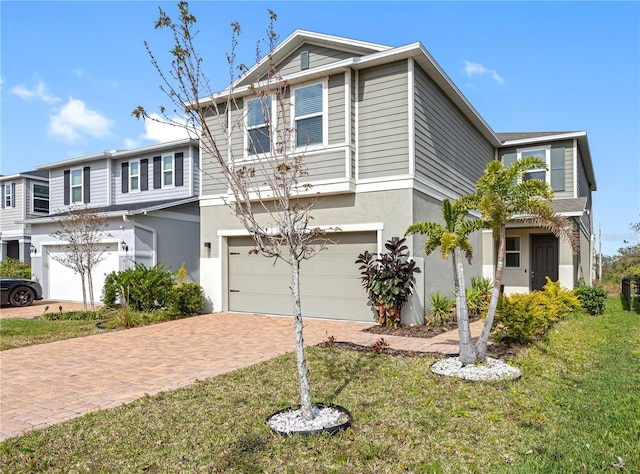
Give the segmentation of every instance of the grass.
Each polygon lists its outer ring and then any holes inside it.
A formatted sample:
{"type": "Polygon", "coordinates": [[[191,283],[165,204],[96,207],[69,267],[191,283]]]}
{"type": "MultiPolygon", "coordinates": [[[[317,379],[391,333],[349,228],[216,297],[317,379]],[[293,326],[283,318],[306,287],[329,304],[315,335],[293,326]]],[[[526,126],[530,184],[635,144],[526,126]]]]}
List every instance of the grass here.
{"type": "Polygon", "coordinates": [[[57,313],[52,313],[36,319],[12,318],[0,320],[0,351],[61,340],[92,335],[111,330],[143,326],[186,317],[167,311],[159,310],[148,312],[136,312],[126,308],[102,309],[95,312],[87,311],[80,311],[57,313]],[[96,327],[96,323],[101,323],[101,328],[96,327]]]}
{"type": "Polygon", "coordinates": [[[38,344],[53,342],[59,340],[86,336],[99,333],[104,331],[97,328],[95,320],[58,320],[36,319],[11,318],[0,320],[0,351],[38,344]]]}
{"type": "Polygon", "coordinates": [[[579,314],[557,324],[547,337],[519,354],[513,363],[524,371],[522,380],[498,383],[471,383],[435,376],[428,371],[433,359],[359,353],[332,348],[312,348],[307,351],[314,400],[347,406],[354,416],[353,427],[338,436],[294,437],[284,438],[270,433],[263,420],[271,413],[298,401],[298,388],[294,358],[292,353],[171,392],[161,393],[115,409],[101,411],[3,442],[0,447],[1,472],[189,472],[430,473],[497,473],[640,472],[640,370],[640,319],[636,313],[621,311],[619,303],[610,298],[607,314],[598,318],[579,314]]]}

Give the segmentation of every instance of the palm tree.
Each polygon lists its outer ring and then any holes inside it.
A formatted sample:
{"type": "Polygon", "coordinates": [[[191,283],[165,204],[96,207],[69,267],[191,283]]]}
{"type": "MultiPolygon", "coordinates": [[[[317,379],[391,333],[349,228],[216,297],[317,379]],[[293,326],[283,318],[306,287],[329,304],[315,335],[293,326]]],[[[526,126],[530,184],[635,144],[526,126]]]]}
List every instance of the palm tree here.
{"type": "Polygon", "coordinates": [[[498,250],[493,289],[489,308],[481,334],[476,343],[476,354],[479,361],[485,360],[488,339],[492,326],[498,302],[506,250],[505,241],[506,225],[508,221],[518,221],[549,230],[557,237],[569,242],[574,252],[577,251],[578,241],[575,228],[567,218],[554,213],[550,204],[553,198],[553,190],[547,182],[539,179],[523,180],[525,173],[533,169],[546,169],[546,162],[535,156],[530,156],[514,162],[506,168],[500,161],[493,161],[488,164],[482,177],[477,181],[475,194],[460,197],[462,205],[470,209],[478,209],[483,220],[492,228],[494,240],[498,242],[498,250]]]}
{"type": "Polygon", "coordinates": [[[450,254],[452,257],[456,303],[456,312],[459,336],[459,360],[464,365],[473,365],[476,361],[476,354],[471,339],[468,310],[466,299],[466,291],[462,253],[471,262],[473,249],[468,237],[473,232],[486,226],[485,222],[479,219],[465,220],[469,210],[463,206],[461,201],[457,201],[452,204],[449,200],[445,199],[442,204],[442,213],[446,225],[433,222],[418,222],[411,225],[407,230],[405,235],[420,233],[427,236],[424,248],[426,255],[431,254],[436,248],[440,247],[442,256],[446,260],[450,254]]]}

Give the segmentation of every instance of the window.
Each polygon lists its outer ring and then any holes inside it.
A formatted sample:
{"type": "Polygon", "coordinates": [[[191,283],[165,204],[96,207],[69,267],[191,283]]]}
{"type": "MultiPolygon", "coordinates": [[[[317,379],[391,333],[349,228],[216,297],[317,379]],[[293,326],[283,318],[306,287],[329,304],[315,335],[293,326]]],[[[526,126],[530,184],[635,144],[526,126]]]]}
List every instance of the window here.
{"type": "Polygon", "coordinates": [[[71,202],[74,204],[83,202],[83,169],[72,169],[71,172],[71,202]]]}
{"type": "Polygon", "coordinates": [[[520,268],[520,236],[516,237],[506,237],[506,245],[505,264],[505,268],[520,268]]]}
{"type": "Polygon", "coordinates": [[[32,190],[32,204],[33,212],[45,213],[49,214],[49,188],[47,185],[39,184],[34,183],[32,190]]]}
{"type": "Polygon", "coordinates": [[[503,155],[503,163],[505,167],[515,160],[530,156],[535,156],[546,162],[549,171],[540,169],[530,170],[524,174],[523,179],[525,181],[532,179],[540,179],[549,183],[554,191],[565,191],[565,147],[554,147],[546,146],[543,147],[517,150],[517,154],[511,153],[503,155]]]}
{"type": "Polygon", "coordinates": [[[138,161],[129,162],[129,188],[131,192],[140,191],[140,165],[138,161]]]}
{"type": "Polygon", "coordinates": [[[168,156],[163,156],[162,161],[162,187],[166,187],[173,186],[173,175],[174,167],[173,156],[167,155],[168,156]]]}
{"type": "MultiPolygon", "coordinates": [[[[543,181],[547,181],[547,174],[546,170],[542,169],[535,169],[529,170],[523,175],[523,181],[527,181],[533,179],[539,179],[543,181]]],[[[533,156],[542,159],[546,164],[547,160],[547,149],[537,149],[535,150],[526,150],[521,152],[521,158],[533,156]]]]}
{"type": "Polygon", "coordinates": [[[2,184],[2,208],[15,207],[16,203],[15,202],[15,183],[11,183],[7,184],[2,184]]]}
{"type": "Polygon", "coordinates": [[[296,132],[296,147],[303,147],[308,145],[323,144],[323,84],[321,83],[309,86],[300,88],[294,90],[294,98],[295,112],[294,116],[296,132]]]}
{"type": "Polygon", "coordinates": [[[247,128],[248,132],[247,137],[249,154],[251,155],[271,152],[271,146],[270,125],[272,109],[272,100],[268,97],[249,100],[247,104],[247,128]]]}

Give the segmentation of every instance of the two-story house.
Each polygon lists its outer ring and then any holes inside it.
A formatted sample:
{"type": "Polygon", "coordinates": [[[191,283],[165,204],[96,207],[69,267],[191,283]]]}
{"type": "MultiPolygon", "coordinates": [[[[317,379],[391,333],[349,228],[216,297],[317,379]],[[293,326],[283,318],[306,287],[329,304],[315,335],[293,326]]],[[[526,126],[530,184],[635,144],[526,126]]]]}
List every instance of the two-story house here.
{"type": "Polygon", "coordinates": [[[33,272],[42,285],[46,298],[81,301],[82,293],[79,276],[56,260],[54,256],[66,253],[65,243],[51,235],[59,228],[58,216],[73,209],[86,208],[105,217],[107,224],[101,235],[102,258],[93,275],[95,302],[100,300],[105,276],[111,272],[124,270],[136,262],[150,266],[165,262],[175,272],[184,264],[190,278],[197,282],[199,278],[199,219],[198,199],[200,188],[199,150],[197,140],[186,139],[136,149],[102,152],[41,165],[36,168],[48,173],[50,188],[49,216],[27,221],[32,227],[31,243],[33,250],[31,257],[33,272]]]}
{"type": "MultiPolygon", "coordinates": [[[[498,152],[498,158],[507,166],[514,161],[527,156],[536,156],[547,162],[547,170],[530,170],[523,179],[540,179],[546,181],[554,190],[553,208],[555,212],[572,220],[579,236],[579,252],[575,255],[568,243],[558,239],[547,231],[516,223],[509,224],[506,233],[506,251],[503,275],[504,292],[509,293],[520,293],[543,289],[547,276],[553,281],[560,281],[563,286],[572,290],[580,281],[591,283],[593,270],[593,243],[592,192],[596,190],[596,183],[586,132],[548,132],[502,133],[497,134],[504,141],[498,152]]],[[[491,231],[483,233],[483,258],[484,276],[491,278],[494,274],[496,250],[491,231]]]]}
{"type": "Polygon", "coordinates": [[[31,231],[30,225],[24,222],[28,219],[48,215],[49,211],[49,194],[48,171],[35,170],[6,176],[0,176],[1,200],[0,219],[1,259],[10,258],[16,259],[26,263],[30,263],[31,231]]]}
{"type": "MultiPolygon", "coordinates": [[[[228,124],[243,123],[245,127],[222,129],[215,120],[210,121],[220,150],[231,161],[246,163],[260,159],[260,149],[270,145],[258,133],[277,116],[291,117],[289,125],[296,135],[288,146],[295,152],[304,153],[311,191],[322,196],[313,213],[313,225],[334,230],[328,236],[336,243],[301,265],[301,290],[303,316],[373,321],[374,317],[361,285],[355,259],[364,250],[381,252],[387,239],[402,236],[409,225],[417,221],[442,221],[441,204],[444,198],[454,199],[473,190],[488,161],[499,159],[510,160],[542,150],[551,172],[535,175],[549,181],[556,189],[558,211],[575,218],[583,235],[580,255],[570,257],[565,246],[556,242],[558,259],[544,268],[528,262],[536,259],[543,240],[534,229],[509,229],[509,263],[504,282],[511,289],[529,290],[526,280],[532,267],[537,279],[558,266],[557,277],[570,289],[580,277],[590,282],[591,227],[590,192],[596,189],[586,133],[496,135],[420,42],[393,47],[299,30],[284,40],[269,56],[255,65],[228,89],[201,102],[214,101],[220,109],[231,93],[235,101],[225,117],[228,124]],[[287,85],[284,106],[275,102],[255,114],[255,91],[250,80],[265,76],[271,63],[287,85]],[[519,248],[518,276],[515,271],[515,247],[519,248]]],[[[290,277],[289,268],[262,256],[249,254],[255,244],[225,203],[230,196],[214,162],[202,154],[203,177],[201,195],[201,282],[216,310],[291,314],[290,277]]],[[[437,252],[426,257],[423,235],[408,238],[411,254],[423,271],[418,277],[416,295],[403,312],[403,323],[422,323],[428,294],[437,291],[448,293],[453,287],[451,261],[444,261],[437,252]]],[[[493,278],[494,253],[491,235],[478,232],[471,236],[475,257],[473,265],[467,267],[467,278],[485,273],[493,278]]]]}

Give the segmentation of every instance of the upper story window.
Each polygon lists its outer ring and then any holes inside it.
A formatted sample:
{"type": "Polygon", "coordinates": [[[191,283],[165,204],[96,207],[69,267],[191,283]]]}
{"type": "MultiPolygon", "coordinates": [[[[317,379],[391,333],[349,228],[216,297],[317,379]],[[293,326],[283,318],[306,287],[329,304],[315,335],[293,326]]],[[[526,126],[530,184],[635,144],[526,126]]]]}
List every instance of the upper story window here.
{"type": "Polygon", "coordinates": [[[174,185],[174,161],[172,155],[162,156],[162,187],[169,187],[174,185]]]}
{"type": "Polygon", "coordinates": [[[90,203],[90,169],[89,165],[84,167],[75,169],[67,170],[63,171],[64,182],[64,205],[86,203],[90,203]]]}
{"type": "Polygon", "coordinates": [[[75,204],[83,202],[83,170],[78,168],[71,170],[71,203],[75,204]]]}
{"type": "Polygon", "coordinates": [[[2,184],[2,208],[14,207],[16,206],[15,197],[15,183],[9,183],[7,184],[2,184]]]}
{"type": "Polygon", "coordinates": [[[247,102],[247,148],[249,155],[271,153],[271,141],[270,126],[272,110],[272,101],[270,97],[252,99],[247,102]]]}
{"type": "Polygon", "coordinates": [[[547,165],[548,171],[543,169],[538,169],[528,170],[523,177],[524,181],[531,179],[540,179],[549,183],[554,191],[565,191],[565,147],[560,147],[543,146],[534,148],[518,149],[516,153],[509,153],[504,155],[503,160],[503,165],[508,166],[515,160],[530,156],[535,156],[543,160],[547,165]]]}
{"type": "Polygon", "coordinates": [[[324,97],[323,93],[324,87],[322,83],[319,83],[308,86],[299,88],[294,90],[294,117],[296,133],[296,147],[302,147],[310,145],[324,144],[324,97]]]}
{"type": "Polygon", "coordinates": [[[49,187],[48,185],[33,183],[32,192],[32,208],[34,213],[49,213],[49,187]]]}
{"type": "Polygon", "coordinates": [[[506,237],[505,267],[506,268],[520,268],[520,256],[521,254],[520,239],[519,235],[514,237],[506,237]]]}
{"type": "Polygon", "coordinates": [[[140,163],[137,161],[130,161],[129,164],[129,189],[131,192],[140,191],[140,163]]]}

